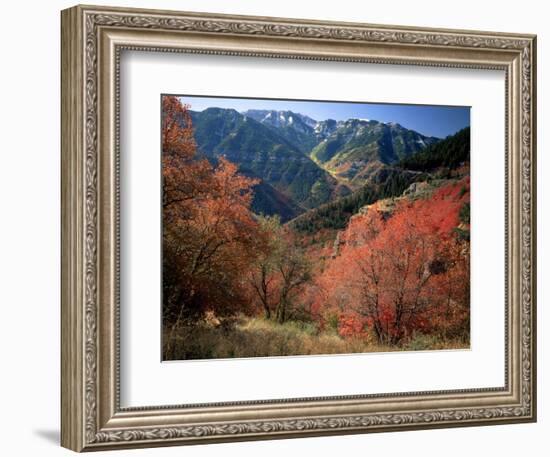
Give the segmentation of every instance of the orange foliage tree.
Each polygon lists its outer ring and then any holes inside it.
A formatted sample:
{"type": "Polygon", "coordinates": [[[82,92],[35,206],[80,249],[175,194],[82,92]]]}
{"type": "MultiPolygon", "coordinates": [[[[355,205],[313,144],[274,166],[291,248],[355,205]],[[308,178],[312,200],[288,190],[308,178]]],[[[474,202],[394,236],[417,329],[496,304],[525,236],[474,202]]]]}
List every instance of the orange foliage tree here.
{"type": "Polygon", "coordinates": [[[343,237],[341,252],[327,267],[319,279],[320,289],[318,308],[328,313],[337,313],[340,321],[340,335],[346,336],[370,333],[378,343],[394,345],[410,338],[416,333],[429,333],[440,332],[455,337],[461,332],[467,331],[469,311],[469,244],[456,234],[460,224],[459,213],[469,198],[466,180],[458,184],[443,187],[428,199],[398,201],[390,212],[373,205],[367,212],[352,219],[343,237]]]}
{"type": "Polygon", "coordinates": [[[176,97],[166,96],[162,102],[163,241],[163,316],[165,325],[171,325],[173,330],[186,319],[196,319],[208,311],[214,311],[217,316],[226,316],[247,308],[247,301],[242,291],[244,275],[261,251],[263,236],[250,210],[253,186],[258,182],[239,174],[236,165],[221,157],[215,167],[205,159],[198,158],[193,137],[192,121],[187,106],[182,105],[176,97]]]}

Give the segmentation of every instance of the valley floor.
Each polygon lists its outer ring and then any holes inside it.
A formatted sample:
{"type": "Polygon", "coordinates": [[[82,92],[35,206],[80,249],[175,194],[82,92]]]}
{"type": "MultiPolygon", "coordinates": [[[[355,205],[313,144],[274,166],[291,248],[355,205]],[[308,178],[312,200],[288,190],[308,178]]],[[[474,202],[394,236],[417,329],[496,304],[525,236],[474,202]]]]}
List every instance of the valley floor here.
{"type": "Polygon", "coordinates": [[[298,355],[321,355],[378,352],[453,349],[469,349],[468,341],[440,339],[434,336],[418,335],[402,346],[385,346],[358,338],[343,338],[333,330],[320,331],[315,324],[291,321],[281,324],[263,318],[240,316],[229,325],[222,325],[206,322],[189,326],[182,326],[174,332],[164,331],[164,360],[218,359],[298,355]]]}

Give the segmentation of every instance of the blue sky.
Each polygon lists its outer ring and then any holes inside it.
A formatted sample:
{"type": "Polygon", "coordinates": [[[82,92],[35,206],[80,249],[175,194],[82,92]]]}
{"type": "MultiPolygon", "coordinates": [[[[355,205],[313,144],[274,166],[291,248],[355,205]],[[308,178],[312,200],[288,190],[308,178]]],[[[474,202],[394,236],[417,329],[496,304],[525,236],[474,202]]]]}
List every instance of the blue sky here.
{"type": "Polygon", "coordinates": [[[189,96],[185,95],[180,97],[183,102],[191,105],[192,110],[201,111],[209,107],[232,108],[240,112],[250,109],[287,110],[307,115],[317,121],[331,118],[337,120],[345,120],[351,118],[362,118],[384,122],[396,122],[409,129],[414,130],[427,136],[434,136],[442,138],[452,134],[465,127],[470,125],[470,107],[456,106],[440,106],[396,104],[362,103],[283,100],[207,97],[189,96]]]}

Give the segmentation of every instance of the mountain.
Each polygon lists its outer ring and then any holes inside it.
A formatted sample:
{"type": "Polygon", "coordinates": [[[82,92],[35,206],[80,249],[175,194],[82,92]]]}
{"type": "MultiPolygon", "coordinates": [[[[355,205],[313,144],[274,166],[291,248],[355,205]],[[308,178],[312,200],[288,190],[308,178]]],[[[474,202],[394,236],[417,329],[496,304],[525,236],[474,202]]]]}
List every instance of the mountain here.
{"type": "Polygon", "coordinates": [[[437,142],[438,138],[425,136],[415,131],[406,128],[397,123],[384,123],[373,120],[359,119],[349,119],[338,123],[326,121],[323,125],[319,124],[318,131],[324,137],[318,145],[311,151],[310,156],[313,160],[336,177],[355,187],[365,184],[371,174],[383,165],[392,165],[407,157],[411,156],[437,142]]]}
{"type": "Polygon", "coordinates": [[[330,136],[336,129],[338,125],[337,121],[333,119],[328,119],[326,120],[317,122],[314,128],[315,135],[318,142],[319,142],[330,136]]]}
{"type": "Polygon", "coordinates": [[[303,125],[312,130],[318,122],[306,115],[305,115],[287,110],[265,110],[251,109],[243,112],[242,114],[264,124],[279,128],[288,126],[292,126],[298,129],[304,129],[303,125]]]}
{"type": "Polygon", "coordinates": [[[262,180],[255,189],[252,207],[255,212],[269,215],[279,214],[283,222],[299,217],[306,221],[304,213],[355,193],[347,199],[355,202],[364,200],[355,194],[367,185],[373,191],[368,194],[391,194],[416,177],[396,170],[409,169],[423,172],[430,157],[448,151],[448,147],[437,149],[439,139],[426,136],[395,123],[385,123],[374,120],[360,119],[349,119],[342,121],[331,119],[317,121],[302,114],[287,110],[248,110],[241,113],[233,109],[208,108],[203,111],[190,111],[193,123],[195,139],[199,153],[214,163],[222,156],[237,164],[242,174],[262,180]]]}
{"type": "Polygon", "coordinates": [[[290,217],[306,209],[315,207],[337,197],[349,193],[349,189],[339,184],[337,180],[314,162],[280,132],[232,109],[210,108],[200,112],[191,112],[195,139],[199,152],[213,161],[222,156],[239,165],[240,171],[246,175],[259,178],[272,187],[258,186],[253,207],[261,207],[266,214],[273,214],[280,203],[287,202],[285,213],[290,217]]]}
{"type": "Polygon", "coordinates": [[[262,110],[251,109],[244,112],[242,114],[257,121],[266,126],[274,129],[289,142],[303,153],[308,153],[318,142],[314,129],[317,123],[316,121],[305,115],[290,111],[262,110]]]}
{"type": "Polygon", "coordinates": [[[367,182],[372,174],[377,172],[384,165],[392,165],[403,159],[411,156],[438,141],[436,137],[428,137],[395,123],[385,123],[363,119],[350,119],[339,122],[333,119],[316,121],[307,116],[290,111],[262,110],[249,110],[242,113],[277,132],[292,145],[304,153],[308,154],[318,165],[326,170],[341,182],[353,188],[357,188],[367,182]]]}

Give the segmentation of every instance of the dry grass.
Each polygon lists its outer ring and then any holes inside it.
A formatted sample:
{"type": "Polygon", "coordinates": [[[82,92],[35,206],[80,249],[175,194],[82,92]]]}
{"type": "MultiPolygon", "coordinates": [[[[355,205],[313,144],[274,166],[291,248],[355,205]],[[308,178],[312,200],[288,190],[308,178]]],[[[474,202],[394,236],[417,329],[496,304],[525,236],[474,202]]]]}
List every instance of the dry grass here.
{"type": "Polygon", "coordinates": [[[467,348],[468,344],[457,341],[441,341],[434,337],[421,335],[402,347],[383,346],[359,339],[344,339],[332,331],[319,332],[315,324],[295,322],[280,324],[260,318],[241,317],[231,326],[218,326],[205,322],[191,326],[182,326],[174,335],[172,342],[165,338],[165,360],[175,360],[240,358],[273,356],[339,354],[409,350],[450,349],[467,348]]]}

